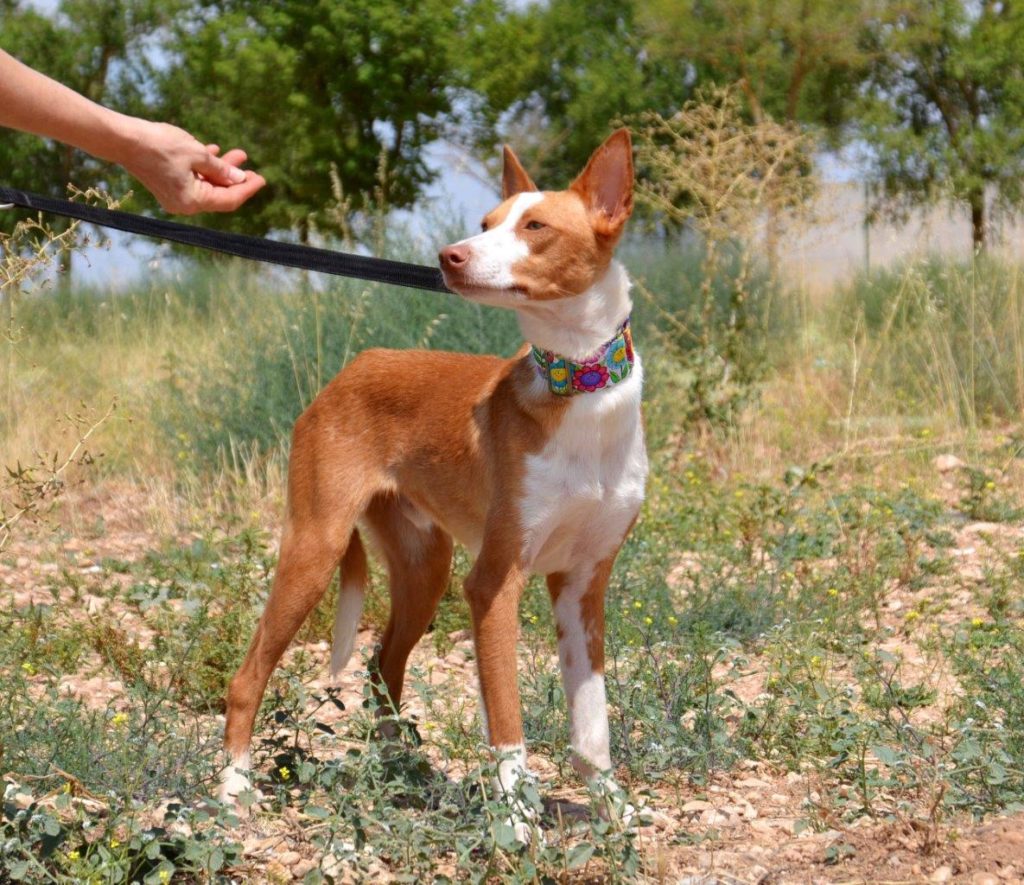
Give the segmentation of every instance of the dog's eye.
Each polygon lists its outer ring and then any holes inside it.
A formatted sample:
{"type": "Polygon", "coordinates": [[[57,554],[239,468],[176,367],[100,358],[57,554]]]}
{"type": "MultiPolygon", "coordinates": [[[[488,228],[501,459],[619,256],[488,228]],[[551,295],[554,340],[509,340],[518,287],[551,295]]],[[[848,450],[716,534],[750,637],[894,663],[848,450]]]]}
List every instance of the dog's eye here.
{"type": "Polygon", "coordinates": [[[526,230],[540,230],[546,226],[541,221],[533,220],[526,224],[526,230]]]}

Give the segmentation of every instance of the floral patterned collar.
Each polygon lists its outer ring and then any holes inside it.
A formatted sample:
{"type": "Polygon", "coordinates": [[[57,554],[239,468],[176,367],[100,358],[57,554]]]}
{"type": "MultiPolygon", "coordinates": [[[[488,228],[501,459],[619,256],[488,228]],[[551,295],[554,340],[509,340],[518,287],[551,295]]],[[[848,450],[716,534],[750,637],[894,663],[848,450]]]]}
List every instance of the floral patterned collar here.
{"type": "Polygon", "coordinates": [[[539,373],[547,382],[552,393],[559,396],[568,396],[591,392],[620,383],[632,373],[635,360],[629,319],[628,316],[613,338],[581,362],[576,362],[548,351],[544,351],[534,346],[531,351],[539,373]]]}

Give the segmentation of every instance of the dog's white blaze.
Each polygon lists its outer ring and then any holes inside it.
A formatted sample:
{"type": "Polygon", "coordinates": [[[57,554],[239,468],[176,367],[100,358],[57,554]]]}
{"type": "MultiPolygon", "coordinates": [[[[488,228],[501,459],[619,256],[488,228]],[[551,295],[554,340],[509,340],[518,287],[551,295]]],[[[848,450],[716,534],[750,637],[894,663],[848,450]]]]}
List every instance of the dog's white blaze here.
{"type": "MultiPolygon", "coordinates": [[[[643,369],[637,356],[631,377],[608,389],[573,397],[558,428],[539,453],[526,457],[521,514],[524,542],[523,553],[526,564],[536,573],[567,571],[582,562],[597,562],[614,552],[642,504],[647,471],[647,459],[639,416],[643,369]]],[[[546,307],[517,310],[526,339],[569,358],[582,359],[606,342],[630,312],[629,281],[621,266],[613,262],[605,276],[583,295],[551,302],[546,307]]],[[[545,381],[537,376],[537,396],[550,396],[545,381]]]]}
{"type": "Polygon", "coordinates": [[[582,618],[581,602],[593,575],[593,567],[577,572],[563,587],[554,607],[554,611],[561,635],[558,645],[560,663],[570,720],[570,742],[578,758],[573,764],[588,778],[611,767],[605,688],[603,673],[595,672],[588,650],[589,635],[582,618]]]}
{"type": "Polygon", "coordinates": [[[361,583],[347,582],[343,574],[337,601],[332,636],[332,646],[330,670],[332,678],[337,678],[344,669],[350,659],[353,652],[364,602],[364,591],[361,583]]]}
{"type": "MultiPolygon", "coordinates": [[[[541,192],[526,192],[516,196],[505,219],[496,227],[454,244],[470,246],[471,255],[464,279],[467,287],[479,286],[489,289],[510,289],[515,285],[513,266],[529,254],[528,244],[516,235],[516,227],[525,212],[544,198],[541,192]]],[[[503,299],[501,304],[507,304],[507,299],[503,299]]]]}
{"type": "Polygon", "coordinates": [[[251,769],[251,758],[248,750],[234,757],[231,761],[222,771],[221,775],[220,798],[223,803],[235,802],[239,794],[252,788],[246,772],[251,769]]]}
{"type": "Polygon", "coordinates": [[[596,562],[614,553],[642,503],[647,472],[647,458],[638,414],[642,380],[641,366],[637,358],[631,378],[608,390],[574,397],[557,431],[539,453],[526,457],[521,514],[524,541],[523,556],[532,571],[540,574],[567,571],[582,562],[596,562]]]}

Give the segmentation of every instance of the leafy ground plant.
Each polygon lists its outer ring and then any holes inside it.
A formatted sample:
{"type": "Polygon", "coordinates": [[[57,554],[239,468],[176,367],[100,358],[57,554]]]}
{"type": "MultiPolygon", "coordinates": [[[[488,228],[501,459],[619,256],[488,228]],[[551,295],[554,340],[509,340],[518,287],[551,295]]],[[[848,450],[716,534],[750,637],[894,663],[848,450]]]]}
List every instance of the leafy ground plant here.
{"type": "Polygon", "coordinates": [[[384,587],[377,574],[356,660],[335,685],[326,681],[328,611],[315,615],[275,677],[258,725],[253,792],[244,818],[214,802],[222,685],[238,661],[273,574],[271,536],[255,525],[231,536],[205,531],[177,541],[112,528],[87,551],[72,538],[34,538],[28,565],[7,558],[0,569],[7,596],[0,626],[0,675],[7,690],[0,706],[0,764],[6,779],[2,840],[4,862],[15,880],[180,881],[241,878],[307,882],[426,878],[432,881],[665,880],[700,869],[700,856],[713,849],[726,869],[749,869],[751,848],[784,845],[808,876],[832,868],[851,874],[872,861],[871,845],[905,824],[922,835],[905,863],[968,862],[942,834],[1020,808],[1020,585],[1024,531],[1017,522],[979,523],[959,508],[964,488],[936,486],[933,471],[893,492],[821,464],[751,481],[720,478],[708,453],[669,446],[656,454],[651,496],[617,567],[608,598],[608,673],[613,749],[624,794],[591,798],[571,770],[553,629],[542,583],[531,584],[523,600],[522,685],[530,760],[541,779],[518,799],[534,811],[545,837],[526,847],[513,841],[501,801],[490,792],[491,766],[471,691],[474,667],[465,609],[454,597],[413,660],[398,742],[381,740],[367,683],[384,587]],[[626,802],[644,811],[627,821],[626,802]]]}

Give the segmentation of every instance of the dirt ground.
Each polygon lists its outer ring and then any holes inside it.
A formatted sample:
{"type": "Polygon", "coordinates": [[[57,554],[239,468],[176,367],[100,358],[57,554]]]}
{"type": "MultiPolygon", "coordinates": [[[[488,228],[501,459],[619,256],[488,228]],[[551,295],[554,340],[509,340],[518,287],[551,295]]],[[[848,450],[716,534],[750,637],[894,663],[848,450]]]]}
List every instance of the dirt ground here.
{"type": "MultiPolygon", "coordinates": [[[[653,792],[649,806],[654,823],[641,829],[641,848],[656,881],[709,885],[714,883],[967,882],[973,883],[1024,882],[1024,814],[974,823],[970,820],[874,819],[865,816],[849,824],[837,820],[824,832],[800,826],[820,796],[812,776],[779,770],[750,759],[705,786],[653,792]]],[[[81,606],[84,614],[107,602],[88,594],[89,582],[101,573],[99,563],[107,557],[133,562],[167,541],[144,529],[146,501],[138,490],[112,487],[102,494],[80,497],[64,510],[70,531],[59,536],[41,531],[24,538],[0,560],[0,605],[54,601],[49,587],[54,574],[67,570],[80,576],[84,589],[75,602],[68,596],[60,604],[81,606]],[[103,527],[82,541],[79,529],[87,525],[103,527]]],[[[247,858],[268,882],[298,879],[315,864],[298,822],[282,818],[269,830],[257,823],[243,823],[238,834],[247,858]]],[[[434,655],[431,643],[421,642],[413,661],[432,683],[465,687],[476,679],[469,636],[453,634],[454,646],[444,658],[434,655]]],[[[995,538],[1019,543],[1024,533],[1019,526],[965,524],[957,533],[954,558],[960,571],[980,574],[979,558],[995,538]]],[[[96,669],[66,676],[65,690],[99,705],[120,696],[124,686],[96,669]]],[[[361,657],[358,653],[341,678],[342,698],[358,702],[362,696],[361,657]]],[[[548,802],[558,803],[567,817],[586,797],[567,789],[551,790],[549,779],[548,802]]],[[[325,687],[328,650],[324,642],[305,646],[304,651],[322,659],[325,687]]],[[[547,760],[531,755],[530,762],[543,781],[554,771],[547,760]]],[[[361,631],[356,648],[372,647],[377,638],[371,630],[361,631]]],[[[888,602],[894,619],[908,601],[895,597],[888,602]]],[[[417,714],[416,699],[410,699],[410,713],[417,714]]],[[[755,681],[745,689],[759,691],[755,681]]],[[[443,759],[435,762],[449,773],[443,759]]],[[[220,727],[211,716],[211,730],[220,727]]]]}

